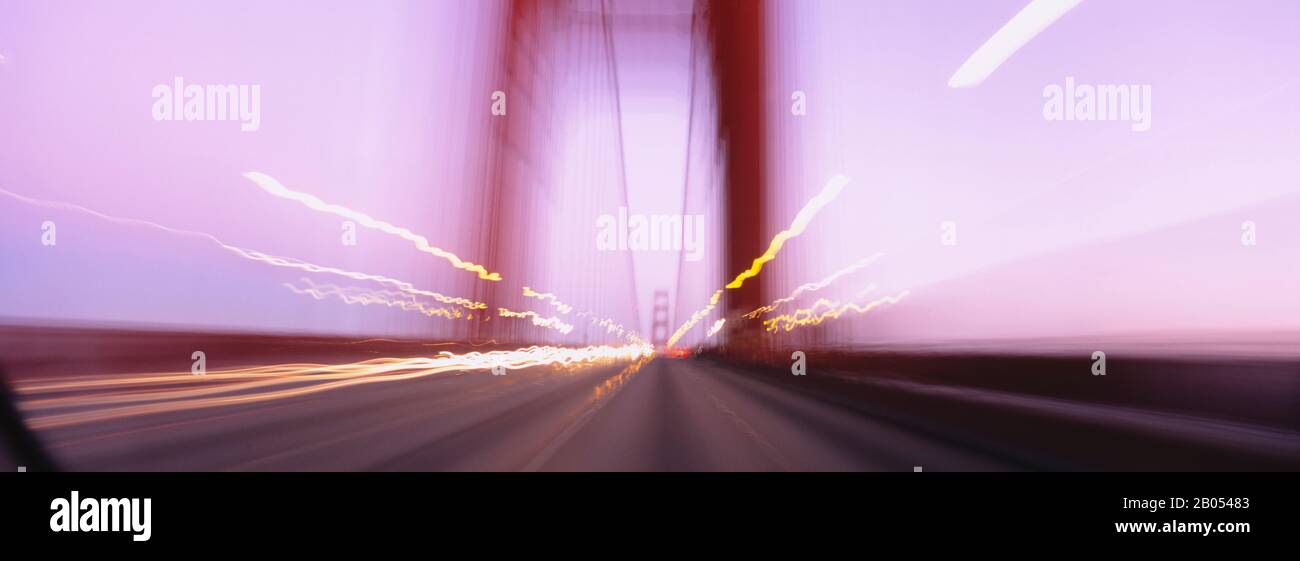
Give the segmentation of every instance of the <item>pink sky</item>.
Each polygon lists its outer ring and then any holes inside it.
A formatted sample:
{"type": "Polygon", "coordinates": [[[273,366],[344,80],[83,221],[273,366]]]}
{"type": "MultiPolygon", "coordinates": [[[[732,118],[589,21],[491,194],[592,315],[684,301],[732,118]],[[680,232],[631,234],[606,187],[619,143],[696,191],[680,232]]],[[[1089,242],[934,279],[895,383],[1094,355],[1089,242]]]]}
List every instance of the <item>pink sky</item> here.
{"type": "MultiPolygon", "coordinates": [[[[907,302],[827,331],[831,342],[1073,336],[1139,331],[1300,329],[1300,213],[1299,4],[1289,1],[1200,2],[1087,0],[1022,48],[983,83],[970,89],[949,89],[947,80],[969,55],[1027,3],[1023,0],[887,2],[788,0],[772,3],[769,60],[773,198],[766,228],[773,235],[837,172],[854,179],[839,199],[765,271],[775,297],[877,251],[887,257],[823,293],[842,299],[875,282],[881,294],[911,289],[907,302]],[[1135,134],[1125,122],[1049,122],[1042,118],[1043,88],[1069,77],[1089,84],[1140,84],[1152,87],[1152,129],[1135,134]],[[1248,219],[1258,226],[1258,246],[1240,245],[1240,224],[1248,219]],[[957,223],[958,245],[939,245],[941,221],[957,223]],[[790,115],[790,92],[807,93],[808,115],[790,115]]],[[[472,296],[479,281],[390,237],[364,230],[358,248],[339,244],[340,220],[267,195],[240,176],[250,170],[265,172],[289,186],[409,227],[468,260],[482,260],[485,160],[498,122],[488,112],[488,95],[498,87],[501,2],[44,2],[23,0],[0,3],[0,188],[29,196],[78,203],[110,214],[212,233],[230,244],[408,280],[447,294],[472,296]],[[261,130],[243,134],[235,123],[153,121],[150,90],[178,75],[193,83],[260,84],[261,130]]],[[[676,290],[678,255],[667,253],[610,254],[596,251],[595,218],[626,204],[633,213],[680,213],[687,158],[692,162],[689,212],[709,220],[705,260],[683,269],[674,327],[736,271],[718,271],[716,155],[706,66],[693,112],[689,102],[691,36],[678,24],[653,24],[685,15],[690,3],[616,2],[617,100],[604,42],[588,28],[555,34],[536,53],[560,72],[535,95],[511,93],[511,111],[532,111],[529,155],[508,161],[533,190],[530,261],[513,288],[525,283],[648,332],[654,290],[676,290]],[[688,124],[706,140],[686,146],[688,124]]],[[[303,275],[247,262],[202,242],[0,199],[0,316],[28,321],[133,322],[280,331],[440,337],[456,335],[448,325],[409,313],[314,301],[282,289],[303,275]],[[57,248],[38,244],[43,220],[59,224],[57,248]]]]}

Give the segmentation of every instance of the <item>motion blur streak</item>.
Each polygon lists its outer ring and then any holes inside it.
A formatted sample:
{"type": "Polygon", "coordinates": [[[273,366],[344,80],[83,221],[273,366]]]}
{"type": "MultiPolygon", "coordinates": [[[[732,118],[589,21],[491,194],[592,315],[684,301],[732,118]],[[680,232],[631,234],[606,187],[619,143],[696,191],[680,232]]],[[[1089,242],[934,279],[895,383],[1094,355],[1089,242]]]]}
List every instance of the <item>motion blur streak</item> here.
{"type": "Polygon", "coordinates": [[[724,290],[717,290],[710,298],[708,305],[692,313],[689,319],[676,330],[668,340],[667,346],[672,347],[696,325],[699,321],[708,316],[717,305],[721,298],[724,290]]]}
{"type": "Polygon", "coordinates": [[[590,324],[602,329],[608,334],[615,334],[628,340],[634,343],[643,344],[647,344],[644,338],[637,333],[607,318],[599,318],[589,312],[584,311],[576,314],[579,317],[585,317],[589,319],[590,324]]]}
{"type": "Polygon", "coordinates": [[[25,203],[43,207],[84,213],[109,222],[131,226],[139,226],[153,229],[176,235],[203,239],[243,258],[277,267],[291,268],[314,273],[326,273],[342,276],[356,280],[366,280],[394,286],[404,292],[433,298],[441,302],[460,305],[472,309],[486,308],[485,304],[458,297],[450,297],[436,292],[420,289],[408,282],[384,276],[346,270],[333,267],[318,265],[293,258],[276,256],[227,244],[212,234],[197,231],[173,228],[146,220],[116,217],[102,213],[90,208],[70,203],[37,199],[21,195],[1,188],[0,193],[25,203]]]}
{"type": "Polygon", "coordinates": [[[652,356],[644,356],[626,367],[617,374],[611,377],[593,389],[591,399],[593,403],[597,403],[610,397],[628,382],[633,377],[647,364],[655,358],[652,356]]]}
{"type": "MultiPolygon", "coordinates": [[[[1300,470],[1300,158],[1299,2],[1294,0],[1093,2],[1070,0],[543,0],[116,2],[2,1],[0,28],[0,188],[0,206],[0,383],[60,469],[97,471],[610,471],[887,471],[1300,470]],[[212,112],[227,84],[261,91],[257,131],[212,112]]],[[[0,471],[22,464],[0,445],[0,471]]]]}
{"type": "Polygon", "coordinates": [[[1083,0],[1033,0],[974,52],[949,80],[949,86],[955,88],[973,87],[981,83],[1018,50],[1058,19],[1078,5],[1083,0]]]}
{"type": "Polygon", "coordinates": [[[878,253],[872,256],[862,259],[840,270],[817,282],[804,284],[798,287],[786,297],[775,300],[770,304],[756,309],[744,315],[745,319],[753,319],[760,315],[773,311],[783,304],[791,302],[806,292],[817,291],[830,285],[843,276],[850,274],[868,266],[876,261],[885,254],[878,253]]]}
{"type": "MultiPolygon", "coordinates": [[[[480,265],[464,261],[450,252],[431,246],[427,238],[404,227],[394,225],[340,205],[326,203],[314,195],[295,191],[284,186],[274,178],[260,172],[252,171],[243,175],[268,193],[278,197],[299,202],[311,209],[332,214],[353,220],[364,226],[397,236],[414,244],[420,251],[444,258],[458,268],[478,273],[479,278],[492,281],[501,281],[499,273],[490,273],[480,265]]],[[[500,307],[499,317],[530,319],[533,325],[569,334],[574,327],[556,318],[545,318],[534,312],[519,312],[500,307]]],[[[564,315],[572,312],[572,307],[560,301],[554,294],[537,292],[526,286],[522,288],[524,296],[547,301],[564,315]]],[[[476,307],[481,304],[476,302],[472,304],[476,307]]],[[[619,334],[624,333],[620,327],[619,334]]]]}
{"type": "Polygon", "coordinates": [[[799,212],[792,223],[787,229],[780,232],[773,238],[764,254],[754,260],[751,267],[738,275],[731,282],[726,285],[726,289],[737,289],[741,287],[746,279],[756,276],[762,269],[764,264],[773,260],[784,245],[787,240],[799,236],[821,209],[835,200],[850,180],[846,176],[836,175],[827,184],[820,193],[808,202],[799,212]]]}
{"type": "Polygon", "coordinates": [[[504,308],[498,308],[498,314],[500,317],[513,318],[521,318],[530,319],[533,325],[549,329],[553,329],[566,334],[573,330],[573,326],[555,317],[544,317],[533,311],[518,312],[504,308]]]}
{"type": "MultiPolygon", "coordinates": [[[[843,175],[836,175],[824,186],[821,192],[806,203],[797,214],[788,228],[777,233],[770,242],[766,251],[759,257],[754,259],[750,268],[736,276],[731,282],[726,285],[726,289],[737,289],[743,286],[745,280],[758,275],[764,264],[773,260],[787,241],[802,234],[808,225],[824,207],[836,199],[850,179],[843,175]]],[[[724,293],[721,288],[711,296],[707,306],[692,313],[689,319],[678,328],[668,340],[667,346],[672,347],[703,318],[708,316],[717,305],[724,293]]]]}
{"type": "Polygon", "coordinates": [[[553,293],[540,293],[527,286],[523,286],[523,292],[524,296],[538,299],[549,302],[550,304],[563,314],[568,314],[572,311],[573,307],[561,302],[553,293]]]}
{"type": "Polygon", "coordinates": [[[404,227],[394,225],[340,205],[327,203],[311,194],[294,191],[284,186],[274,178],[260,172],[247,172],[243,175],[268,193],[278,197],[299,202],[313,210],[332,214],[352,220],[367,228],[376,229],[412,242],[420,251],[445,259],[457,268],[476,273],[481,280],[500,281],[501,277],[497,272],[490,273],[481,265],[464,261],[452,253],[431,245],[426,237],[415,233],[404,227]]]}
{"type": "Polygon", "coordinates": [[[180,389],[123,390],[101,395],[89,394],[25,401],[20,406],[25,412],[34,412],[64,408],[81,409],[73,412],[29,416],[29,425],[38,429],[50,428],[150,414],[254,403],[307,395],[365,384],[409,380],[447,372],[495,369],[515,370],[543,366],[573,369],[603,362],[635,360],[653,356],[654,350],[650,346],[626,345],[576,348],[536,346],[510,351],[471,352],[459,355],[444,351],[435,357],[385,358],[335,365],[291,364],[252,368],[194,376],[187,373],[153,374],[115,377],[111,380],[71,380],[16,386],[17,393],[25,395],[156,384],[187,386],[180,389]],[[148,402],[140,405],[85,409],[95,405],[148,402]],[[285,385],[296,386],[283,389],[268,389],[285,385]]]}
{"type": "Polygon", "coordinates": [[[291,283],[284,283],[285,287],[296,294],[307,295],[319,300],[335,297],[348,304],[379,305],[398,308],[407,311],[417,312],[430,317],[443,317],[447,319],[460,319],[465,315],[458,309],[432,307],[417,301],[411,294],[393,291],[373,290],[357,287],[341,287],[334,285],[317,285],[307,278],[301,278],[306,288],[300,288],[291,283]]]}
{"type": "MultiPolygon", "coordinates": [[[[304,277],[301,281],[309,286],[302,289],[288,282],[283,285],[296,294],[308,295],[318,300],[335,297],[348,304],[371,305],[381,305],[419,313],[431,317],[442,317],[448,319],[475,319],[473,315],[467,316],[458,309],[451,309],[431,307],[415,300],[410,294],[390,291],[378,291],[355,287],[340,287],[333,285],[317,285],[304,277]]],[[[499,317],[529,319],[533,325],[567,334],[574,329],[572,325],[554,317],[546,318],[532,311],[518,312],[499,307],[498,313],[499,317]]],[[[466,305],[472,309],[479,309],[476,302],[474,306],[466,305]]]]}
{"type": "Polygon", "coordinates": [[[828,319],[837,319],[842,315],[850,311],[860,314],[864,314],[880,306],[888,304],[892,305],[901,302],[910,292],[904,291],[895,295],[883,297],[863,304],[847,303],[841,304],[824,299],[820,299],[810,308],[797,310],[793,313],[778,315],[763,322],[768,332],[775,332],[779,330],[790,331],[799,327],[819,325],[828,319]],[[824,306],[832,309],[820,314],[816,314],[816,309],[824,306]]]}

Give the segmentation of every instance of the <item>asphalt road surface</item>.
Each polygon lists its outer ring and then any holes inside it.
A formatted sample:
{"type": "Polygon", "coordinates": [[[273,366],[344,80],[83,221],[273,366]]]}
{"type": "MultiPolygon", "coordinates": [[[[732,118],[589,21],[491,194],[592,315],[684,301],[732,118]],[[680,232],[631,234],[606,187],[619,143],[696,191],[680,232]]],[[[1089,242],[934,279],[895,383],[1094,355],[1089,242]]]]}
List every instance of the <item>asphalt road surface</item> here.
{"type": "Polygon", "coordinates": [[[254,404],[139,416],[38,431],[41,439],[65,468],[81,470],[729,470],[871,470],[912,471],[915,465],[930,469],[1007,470],[1021,466],[962,445],[921,435],[810,396],[801,395],[709,362],[658,359],[641,366],[598,366],[572,372],[540,367],[508,372],[504,377],[478,371],[363,386],[254,404]]]}
{"type": "MultiPolygon", "coordinates": [[[[233,470],[562,471],[851,471],[1186,470],[1300,470],[1300,369],[1291,359],[1120,359],[1123,369],[1104,379],[1092,377],[1073,358],[958,355],[818,356],[820,367],[795,377],[786,366],[743,365],[715,358],[604,362],[579,368],[530,367],[495,375],[488,369],[454,370],[302,393],[280,391],[320,384],[314,365],[304,375],[263,387],[255,376],[232,382],[189,375],[190,350],[206,348],[216,371],[281,364],[350,364],[389,357],[429,357],[449,348],[443,344],[252,336],[23,329],[0,337],[8,384],[24,422],[60,469],[103,471],[233,470]],[[196,392],[185,399],[219,399],[211,405],[55,422],[58,418],[168,402],[168,393],[196,392]],[[240,395],[265,395],[274,388],[275,398],[241,402],[240,395]],[[72,380],[67,389],[33,389],[72,380]]],[[[449,349],[457,353],[494,348],[487,345],[449,349]]],[[[0,459],[20,466],[5,450],[0,459]]]]}

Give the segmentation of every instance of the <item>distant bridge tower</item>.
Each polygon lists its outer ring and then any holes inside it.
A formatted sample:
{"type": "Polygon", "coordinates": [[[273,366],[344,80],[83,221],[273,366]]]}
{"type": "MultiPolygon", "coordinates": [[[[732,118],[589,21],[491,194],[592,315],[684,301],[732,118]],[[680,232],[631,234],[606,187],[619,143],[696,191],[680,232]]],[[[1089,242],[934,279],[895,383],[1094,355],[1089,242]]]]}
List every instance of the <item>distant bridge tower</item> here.
{"type": "Polygon", "coordinates": [[[651,341],[657,348],[666,345],[670,333],[669,320],[669,299],[667,291],[658,290],[654,292],[652,319],[651,341]]]}

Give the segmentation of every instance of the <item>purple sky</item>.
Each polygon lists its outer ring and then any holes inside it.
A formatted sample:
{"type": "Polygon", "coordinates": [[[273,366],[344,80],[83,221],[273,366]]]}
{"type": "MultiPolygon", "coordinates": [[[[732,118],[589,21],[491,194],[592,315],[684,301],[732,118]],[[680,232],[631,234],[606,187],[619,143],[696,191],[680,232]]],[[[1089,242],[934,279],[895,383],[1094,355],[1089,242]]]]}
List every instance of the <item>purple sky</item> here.
{"type": "MultiPolygon", "coordinates": [[[[1300,329],[1300,220],[1299,4],[1292,1],[1207,2],[1087,0],[1022,48],[977,88],[951,89],[946,81],[968,56],[1027,3],[1023,0],[901,2],[789,0],[772,4],[770,84],[775,194],[767,228],[772,235],[835,173],[854,179],[841,197],[767,269],[775,297],[877,251],[888,256],[823,293],[842,299],[874,281],[882,293],[912,290],[904,304],[832,329],[832,337],[849,341],[1075,336],[1140,331],[1300,329]],[[1135,134],[1125,122],[1049,122],[1042,118],[1043,88],[1069,77],[1088,84],[1140,84],[1152,87],[1152,130],[1135,134]],[[791,116],[788,96],[796,89],[808,94],[808,116],[791,116]],[[1239,226],[1248,219],[1258,226],[1258,246],[1242,247],[1239,226]],[[940,222],[957,223],[958,245],[939,245],[940,222]]],[[[296,188],[411,228],[468,260],[480,261],[482,159],[493,125],[486,100],[497,84],[500,2],[49,2],[1,0],[0,25],[0,189],[84,205],[106,213],[210,233],[233,245],[399,278],[448,294],[472,296],[478,280],[387,236],[363,229],[357,248],[340,244],[340,219],[265,194],[240,175],[256,169],[296,188]],[[156,122],[150,116],[151,88],[176,76],[193,83],[260,84],[261,130],[244,134],[233,122],[156,122]]],[[[563,76],[546,95],[549,124],[532,129],[537,170],[527,177],[540,194],[534,260],[546,263],[512,285],[531,284],[630,324],[638,314],[628,298],[627,255],[595,252],[595,218],[626,202],[635,213],[679,212],[685,172],[691,37],[680,28],[630,24],[683,12],[689,3],[624,3],[615,30],[627,195],[618,194],[614,101],[603,51],[583,43],[583,32],[555,37],[544,47],[563,76]]],[[[242,260],[203,242],[0,199],[0,316],[31,321],[138,322],[262,330],[435,337],[451,334],[445,323],[408,313],[310,300],[281,288],[303,275],[242,260]],[[58,224],[58,246],[40,246],[40,223],[58,224]]],[[[690,213],[707,215],[706,259],[685,271],[678,314],[701,307],[718,285],[716,215],[711,203],[716,145],[694,143],[690,213]]],[[[677,255],[640,253],[633,260],[641,331],[648,334],[652,291],[676,288],[677,255]]],[[[709,102],[704,94],[694,116],[707,122],[709,102]]]]}
{"type": "MultiPolygon", "coordinates": [[[[0,110],[4,124],[0,145],[0,187],[33,197],[73,202],[107,213],[212,233],[230,244],[344,268],[389,275],[452,294],[469,292],[475,280],[410,250],[408,244],[365,232],[356,248],[341,245],[341,220],[265,195],[240,174],[253,170],[265,172],[290,186],[410,227],[449,249],[464,253],[479,235],[465,215],[477,213],[478,167],[471,156],[488,128],[488,47],[493,45],[500,14],[491,3],[421,2],[370,4],[351,2],[5,2],[0,19],[0,110]],[[260,131],[244,134],[234,122],[159,122],[151,119],[151,88],[176,76],[191,83],[258,84],[262,90],[260,131]],[[472,103],[483,111],[463,110],[472,103]]],[[[264,329],[393,334],[430,334],[430,321],[417,315],[317,302],[291,294],[279,285],[302,275],[243,261],[210,245],[144,230],[113,226],[82,216],[33,208],[0,199],[3,223],[0,315],[51,319],[108,320],[264,329]],[[60,244],[53,250],[38,245],[39,224],[46,219],[56,220],[60,244]]]]}
{"type": "Polygon", "coordinates": [[[784,203],[773,209],[772,222],[785,222],[834,173],[845,173],[855,180],[773,272],[782,293],[878,250],[889,254],[880,264],[837,285],[846,296],[875,281],[883,294],[910,288],[909,301],[836,333],[850,341],[1018,338],[1154,331],[1300,328],[1300,222],[1300,112],[1297,108],[1300,5],[1290,1],[1204,2],[1128,2],[1087,0],[1022,48],[977,88],[949,89],[946,81],[967,57],[1026,4],[1015,1],[896,3],[856,2],[781,2],[773,11],[780,24],[771,37],[778,46],[770,92],[787,109],[790,90],[804,90],[809,96],[807,117],[783,116],[772,126],[784,157],[776,160],[784,203]],[[1062,83],[1068,75],[1089,84],[1142,84],[1152,86],[1152,130],[1135,134],[1125,122],[1047,122],[1042,115],[1044,86],[1062,83]],[[1258,224],[1258,246],[1242,247],[1240,226],[1247,219],[1258,224]],[[958,245],[940,246],[940,223],[949,220],[957,224],[958,245]]]}

